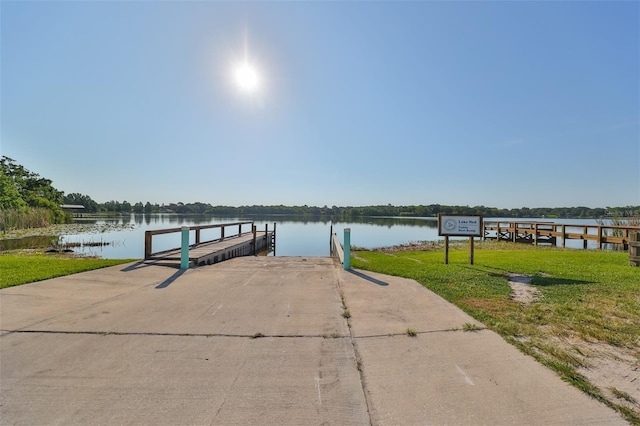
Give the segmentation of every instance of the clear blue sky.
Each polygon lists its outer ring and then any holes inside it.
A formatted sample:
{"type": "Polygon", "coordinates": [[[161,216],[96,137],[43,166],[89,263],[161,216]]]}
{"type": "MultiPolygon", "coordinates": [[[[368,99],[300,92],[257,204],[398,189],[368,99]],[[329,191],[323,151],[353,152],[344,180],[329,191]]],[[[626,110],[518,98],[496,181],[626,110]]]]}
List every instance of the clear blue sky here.
{"type": "Polygon", "coordinates": [[[281,204],[289,205],[452,204],[502,207],[619,206],[640,204],[640,2],[518,2],[339,2],[1,1],[1,153],[47,178],[61,191],[88,194],[97,201],[204,202],[216,205],[281,204]],[[244,93],[234,83],[231,68],[246,56],[259,73],[259,90],[244,93]]]}

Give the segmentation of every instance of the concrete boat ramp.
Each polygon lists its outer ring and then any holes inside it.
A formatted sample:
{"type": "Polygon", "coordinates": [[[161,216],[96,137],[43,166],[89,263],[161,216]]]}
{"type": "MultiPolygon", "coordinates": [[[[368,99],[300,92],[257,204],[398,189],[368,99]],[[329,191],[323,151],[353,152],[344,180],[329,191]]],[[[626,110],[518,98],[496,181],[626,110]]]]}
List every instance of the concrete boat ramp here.
{"type": "Polygon", "coordinates": [[[184,271],[139,262],[0,290],[0,424],[291,425],[474,425],[627,424],[617,413],[577,390],[488,330],[462,332],[464,323],[482,325],[414,281],[362,271],[344,271],[332,258],[270,257],[243,257],[184,271]],[[407,336],[407,328],[417,331],[416,337],[407,336]]]}

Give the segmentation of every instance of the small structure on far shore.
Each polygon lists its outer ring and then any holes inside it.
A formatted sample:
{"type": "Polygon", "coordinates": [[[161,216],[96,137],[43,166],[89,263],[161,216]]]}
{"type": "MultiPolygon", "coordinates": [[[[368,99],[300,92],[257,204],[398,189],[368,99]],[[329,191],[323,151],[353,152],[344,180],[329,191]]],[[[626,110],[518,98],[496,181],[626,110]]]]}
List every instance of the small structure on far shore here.
{"type": "Polygon", "coordinates": [[[65,211],[69,212],[75,217],[81,217],[83,212],[86,206],[74,204],[63,204],[59,206],[65,211]]]}

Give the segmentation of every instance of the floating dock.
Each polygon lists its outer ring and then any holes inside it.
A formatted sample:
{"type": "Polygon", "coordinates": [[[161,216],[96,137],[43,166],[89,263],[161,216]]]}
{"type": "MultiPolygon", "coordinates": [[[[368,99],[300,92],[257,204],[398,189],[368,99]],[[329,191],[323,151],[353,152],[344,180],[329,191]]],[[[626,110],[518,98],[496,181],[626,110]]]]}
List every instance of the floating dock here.
{"type": "MultiPolygon", "coordinates": [[[[241,256],[250,256],[262,253],[275,252],[275,222],[272,231],[266,225],[264,231],[258,231],[252,221],[234,223],[187,227],[190,231],[195,231],[195,243],[188,246],[189,267],[208,265],[241,256]],[[217,231],[216,238],[201,242],[201,230],[212,229],[217,231]],[[230,227],[237,228],[238,232],[229,236],[225,229],[230,227]],[[251,225],[251,231],[247,232],[242,231],[243,225],[251,225]]],[[[145,238],[145,261],[153,261],[153,263],[181,268],[181,247],[152,253],[152,237],[156,235],[182,232],[182,228],[167,229],[146,231],[145,238]]]]}

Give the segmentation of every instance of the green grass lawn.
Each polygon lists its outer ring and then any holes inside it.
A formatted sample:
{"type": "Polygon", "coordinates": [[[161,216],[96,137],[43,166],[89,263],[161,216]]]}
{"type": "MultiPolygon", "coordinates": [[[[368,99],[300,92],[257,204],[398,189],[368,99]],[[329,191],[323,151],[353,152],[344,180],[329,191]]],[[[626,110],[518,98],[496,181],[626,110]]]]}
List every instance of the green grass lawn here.
{"type": "Polygon", "coordinates": [[[83,258],[43,254],[44,253],[8,252],[10,253],[0,254],[0,288],[4,288],[85,271],[131,262],[134,259],[107,259],[83,258]]]}
{"type": "Polygon", "coordinates": [[[589,362],[581,343],[589,344],[596,343],[609,348],[633,353],[636,361],[640,361],[640,268],[629,266],[628,253],[593,250],[567,250],[552,248],[537,248],[520,244],[488,242],[476,245],[474,265],[468,265],[468,251],[463,247],[455,247],[450,251],[449,265],[444,265],[444,251],[412,251],[389,253],[374,251],[353,251],[351,263],[354,267],[413,279],[456,305],[521,349],[556,371],[567,381],[618,410],[634,424],[640,424],[640,412],[616,401],[585,379],[577,370],[589,362]],[[511,290],[505,277],[508,272],[532,276],[532,283],[539,291],[542,297],[527,305],[511,300],[511,290]]]}

